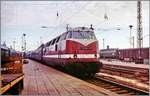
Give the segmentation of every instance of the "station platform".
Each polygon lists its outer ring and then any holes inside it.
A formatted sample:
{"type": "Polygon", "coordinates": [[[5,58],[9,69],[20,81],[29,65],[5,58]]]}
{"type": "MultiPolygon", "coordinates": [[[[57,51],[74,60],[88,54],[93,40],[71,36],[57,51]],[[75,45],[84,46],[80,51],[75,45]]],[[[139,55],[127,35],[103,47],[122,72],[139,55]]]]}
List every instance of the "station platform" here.
{"type": "Polygon", "coordinates": [[[37,62],[32,60],[28,60],[29,62],[28,64],[24,64],[23,66],[24,78],[24,88],[20,95],[41,95],[58,96],[119,96],[118,94],[111,92],[110,91],[92,84],[86,82],[74,77],[59,71],[54,69],[50,67],[37,62]]]}
{"type": "Polygon", "coordinates": [[[111,60],[112,61],[108,60],[101,59],[100,62],[104,63],[102,64],[113,65],[117,65],[115,66],[119,65],[118,66],[131,67],[136,68],[149,69],[149,65],[147,64],[136,64],[133,62],[123,62],[111,60]]]}
{"type": "Polygon", "coordinates": [[[18,74],[20,73],[17,74],[1,74],[1,78],[2,80],[0,86],[1,86],[0,89],[0,94],[2,95],[7,92],[7,91],[13,87],[13,89],[15,89],[16,86],[17,90],[13,90],[14,91],[18,91],[19,92],[23,87],[23,82],[24,74],[22,73],[18,74]]]}

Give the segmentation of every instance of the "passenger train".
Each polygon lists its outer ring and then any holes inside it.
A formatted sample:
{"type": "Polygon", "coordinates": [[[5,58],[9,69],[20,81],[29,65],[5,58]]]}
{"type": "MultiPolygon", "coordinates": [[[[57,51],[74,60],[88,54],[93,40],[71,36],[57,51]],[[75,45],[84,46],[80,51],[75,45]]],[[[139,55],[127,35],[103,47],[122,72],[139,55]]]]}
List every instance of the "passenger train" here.
{"type": "Polygon", "coordinates": [[[102,66],[102,64],[103,63],[99,62],[99,49],[98,42],[94,33],[94,29],[91,27],[92,28],[84,27],[75,27],[77,28],[68,29],[67,32],[64,33],[58,36],[45,44],[42,44],[40,47],[33,51],[28,52],[27,55],[29,57],[32,59],[33,59],[44,62],[49,65],[54,66],[58,68],[62,68],[67,72],[73,75],[86,75],[90,76],[95,74],[95,73],[99,71],[102,66]]]}

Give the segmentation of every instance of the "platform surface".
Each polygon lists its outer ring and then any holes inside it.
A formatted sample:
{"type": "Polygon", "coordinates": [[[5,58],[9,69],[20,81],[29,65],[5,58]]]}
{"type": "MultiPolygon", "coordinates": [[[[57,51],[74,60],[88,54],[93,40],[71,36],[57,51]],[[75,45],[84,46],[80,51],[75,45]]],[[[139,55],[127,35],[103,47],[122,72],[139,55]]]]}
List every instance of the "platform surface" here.
{"type": "Polygon", "coordinates": [[[18,74],[20,73],[16,74],[1,74],[3,81],[1,86],[3,86],[7,84],[8,83],[10,83],[14,80],[24,75],[23,74],[23,73],[18,74]]]}
{"type": "Polygon", "coordinates": [[[145,69],[149,69],[149,65],[147,64],[136,64],[132,62],[131,63],[129,62],[124,62],[114,61],[110,61],[101,59],[100,61],[104,64],[111,65],[116,65],[130,67],[141,68],[145,69]]]}
{"type": "Polygon", "coordinates": [[[37,62],[36,61],[28,60],[29,62],[28,64],[24,64],[23,66],[24,76],[24,89],[21,93],[21,95],[41,95],[58,96],[120,96],[116,94],[100,87],[96,86],[81,80],[64,73],[63,73],[52,68],[37,62]]]}
{"type": "Polygon", "coordinates": [[[1,74],[1,77],[2,81],[0,85],[0,94],[2,94],[6,92],[7,91],[17,83],[21,80],[23,80],[24,74],[22,73],[19,73],[15,74],[1,74]]]}

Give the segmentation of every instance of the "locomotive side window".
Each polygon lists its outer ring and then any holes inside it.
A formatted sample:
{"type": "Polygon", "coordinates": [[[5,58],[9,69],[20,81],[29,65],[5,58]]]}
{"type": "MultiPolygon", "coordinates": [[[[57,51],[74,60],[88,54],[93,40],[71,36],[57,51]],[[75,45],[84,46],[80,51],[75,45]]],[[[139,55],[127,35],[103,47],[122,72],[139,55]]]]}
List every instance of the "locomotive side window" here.
{"type": "Polygon", "coordinates": [[[65,34],[61,35],[61,40],[65,40],[66,38],[67,33],[63,33],[65,34]]]}
{"type": "Polygon", "coordinates": [[[48,44],[49,47],[51,43],[51,40],[48,44]]]}
{"type": "Polygon", "coordinates": [[[67,32],[66,34],[65,32],[63,40],[65,40],[67,36],[67,32]]]}
{"type": "Polygon", "coordinates": [[[63,39],[64,34],[62,34],[60,38],[60,40],[64,40],[63,39]]]}
{"type": "Polygon", "coordinates": [[[51,44],[52,45],[55,43],[56,39],[54,39],[51,44]]]}
{"type": "Polygon", "coordinates": [[[49,45],[53,42],[51,41],[50,41],[46,43],[46,47],[51,46],[49,45]]]}
{"type": "Polygon", "coordinates": [[[56,41],[56,43],[59,41],[60,37],[61,36],[59,36],[56,41]]]}
{"type": "Polygon", "coordinates": [[[46,46],[48,46],[48,43],[46,43],[46,46]]]}

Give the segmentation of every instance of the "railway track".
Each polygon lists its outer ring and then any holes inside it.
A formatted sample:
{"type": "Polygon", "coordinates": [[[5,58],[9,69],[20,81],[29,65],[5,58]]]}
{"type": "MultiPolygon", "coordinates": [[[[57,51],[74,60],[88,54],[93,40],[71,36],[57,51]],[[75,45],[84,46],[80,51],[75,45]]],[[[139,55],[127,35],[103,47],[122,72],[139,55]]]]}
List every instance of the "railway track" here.
{"type": "Polygon", "coordinates": [[[145,84],[149,84],[149,69],[143,68],[138,68],[134,67],[136,68],[132,67],[123,66],[109,65],[103,65],[103,68],[99,71],[102,73],[106,73],[111,75],[115,75],[131,79],[135,79],[145,84]]]}
{"type": "Polygon", "coordinates": [[[125,96],[138,95],[144,95],[148,96],[149,94],[149,92],[148,92],[134,88],[129,87],[118,83],[114,82],[110,80],[107,80],[103,78],[99,77],[96,77],[92,79],[88,79],[84,80],[86,81],[93,84],[97,86],[99,86],[106,89],[121,95],[121,96],[125,96]]]}

